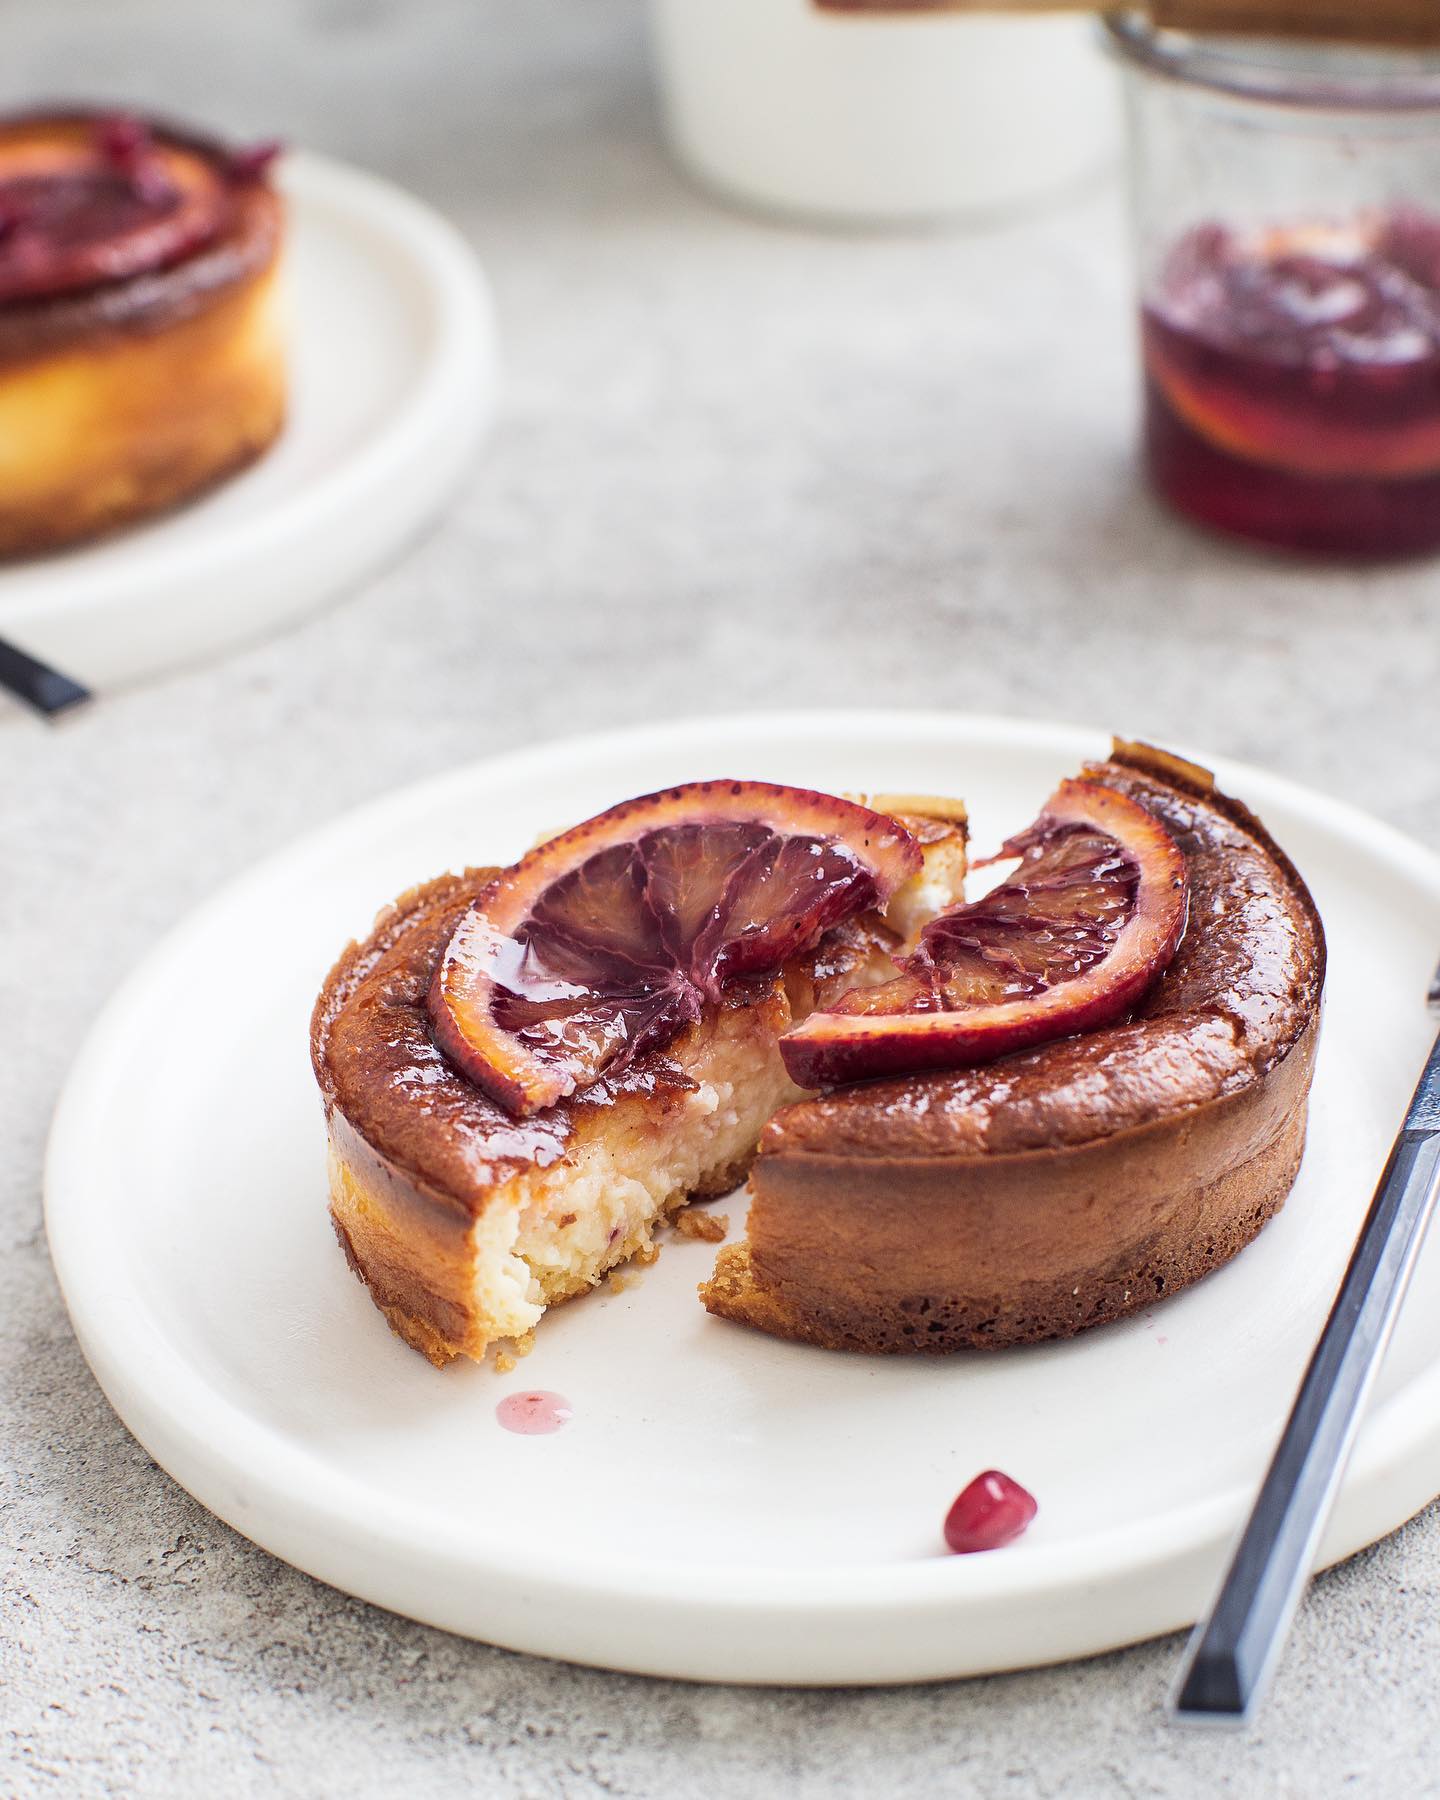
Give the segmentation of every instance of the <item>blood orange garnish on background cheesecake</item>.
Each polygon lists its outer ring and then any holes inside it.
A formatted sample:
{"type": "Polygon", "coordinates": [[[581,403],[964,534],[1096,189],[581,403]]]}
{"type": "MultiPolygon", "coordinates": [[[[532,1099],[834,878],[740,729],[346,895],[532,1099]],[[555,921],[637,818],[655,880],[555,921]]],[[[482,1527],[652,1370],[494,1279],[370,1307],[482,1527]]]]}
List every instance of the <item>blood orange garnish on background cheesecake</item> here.
{"type": "Polygon", "coordinates": [[[1166,829],[1136,801],[1096,783],[1072,779],[1061,784],[1034,825],[1004,846],[998,858],[1020,857],[1019,869],[987,895],[932,920],[893,981],[845,995],[831,1011],[816,1013],[781,1040],[781,1054],[792,1080],[813,1087],[909,1071],[963,1067],[1109,1023],[1129,1011],[1169,963],[1185,929],[1188,891],[1184,858],[1166,829]]]}
{"type": "Polygon", "coordinates": [[[806,790],[755,782],[697,782],[628,801],[545,843],[494,879],[462,916],[437,966],[428,1001],[436,1043],[464,1074],[517,1116],[527,1116],[622,1069],[641,1051],[664,1044],[745,977],[769,976],[847,917],[883,903],[922,863],[918,846],[902,825],[861,805],[806,790]]]}
{"type": "Polygon", "coordinates": [[[224,165],[198,149],[158,137],[147,123],[125,113],[85,120],[60,120],[52,139],[0,144],[0,301],[23,301],[69,293],[165,268],[217,237],[230,221],[230,175],[224,165]]]}

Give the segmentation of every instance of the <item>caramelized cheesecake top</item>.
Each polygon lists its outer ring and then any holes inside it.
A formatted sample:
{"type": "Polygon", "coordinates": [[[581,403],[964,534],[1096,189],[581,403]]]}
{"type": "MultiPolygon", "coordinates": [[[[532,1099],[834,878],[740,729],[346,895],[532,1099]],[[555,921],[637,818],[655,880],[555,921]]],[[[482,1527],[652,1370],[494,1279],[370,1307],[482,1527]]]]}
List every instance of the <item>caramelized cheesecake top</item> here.
{"type": "MultiPolygon", "coordinates": [[[[1126,1021],[977,1067],[863,1083],[784,1107],[766,1127],[761,1151],[897,1161],[1062,1148],[1154,1124],[1254,1084],[1285,1058],[1317,1018],[1326,956],[1320,921],[1302,879],[1251,813],[1215,790],[1203,772],[1147,751],[1123,749],[1085,775],[1135,799],[1165,824],[1185,855],[1190,881],[1190,924],[1169,968],[1126,1021]]],[[[351,946],[329,977],[314,1011],[311,1049],[325,1099],[371,1146],[433,1192],[478,1211],[488,1189],[527,1167],[544,1169],[563,1157],[582,1122],[627,1096],[683,1095],[695,1085],[666,1050],[643,1054],[622,1073],[520,1121],[459,1073],[435,1045],[425,1002],[436,965],[461,914],[497,871],[484,868],[441,878],[407,895],[380,920],[365,944],[351,946]]],[[[859,963],[895,949],[898,935],[872,913],[832,933],[784,978],[812,1004],[818,993],[843,993],[859,963]]],[[[778,990],[769,980],[734,992],[727,1003],[742,1007],[778,990]]]]}
{"type": "MultiPolygon", "coordinates": [[[[435,1044],[426,1002],[434,971],[460,917],[498,870],[477,869],[439,878],[402,897],[380,920],[364,944],[351,944],[325,983],[312,1017],[312,1060],[325,1100],[378,1152],[436,1193],[478,1211],[488,1190],[525,1168],[546,1168],[562,1157],[581,1122],[627,1097],[685,1095],[697,1086],[666,1048],[637,1056],[620,1075],[603,1079],[528,1118],[518,1120],[461,1074],[435,1044]]],[[[898,947],[899,937],[877,915],[869,914],[849,921],[776,978],[730,983],[721,1004],[743,1008],[779,993],[785,979],[802,990],[847,985],[857,964],[872,956],[882,959],[898,947]]]]}
{"type": "Polygon", "coordinates": [[[1254,1084],[1286,1056],[1318,1015],[1325,965],[1325,939],[1312,899],[1293,866],[1246,807],[1215,791],[1203,772],[1143,749],[1119,747],[1110,761],[1087,768],[1085,777],[1137,799],[1165,825],[1185,855],[1190,879],[1190,922],[1172,963],[1127,1021],[973,1068],[869,1082],[788,1106],[771,1121],[762,1140],[762,1153],[896,1159],[1023,1152],[1074,1145],[1152,1124],[1254,1084]]]}

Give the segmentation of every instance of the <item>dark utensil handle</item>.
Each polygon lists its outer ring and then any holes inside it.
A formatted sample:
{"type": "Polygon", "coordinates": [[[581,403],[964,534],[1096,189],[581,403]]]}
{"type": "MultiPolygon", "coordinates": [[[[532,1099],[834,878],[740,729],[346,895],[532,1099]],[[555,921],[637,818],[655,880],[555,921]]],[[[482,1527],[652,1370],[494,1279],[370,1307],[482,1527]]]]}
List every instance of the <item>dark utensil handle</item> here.
{"type": "Polygon", "coordinates": [[[53,718],[90,699],[90,691],[79,682],[46,664],[4,639],[0,639],[0,685],[45,716],[53,718]]]}
{"type": "Polygon", "coordinates": [[[1318,1541],[1356,1435],[1363,1405],[1381,1361],[1440,1191],[1440,1044],[1437,1040],[1357,1241],[1353,1255],[1253,1509],[1213,1608],[1192,1637],[1172,1706],[1178,1717],[1243,1719],[1254,1705],[1279,1652],[1315,1558],[1318,1541]]]}

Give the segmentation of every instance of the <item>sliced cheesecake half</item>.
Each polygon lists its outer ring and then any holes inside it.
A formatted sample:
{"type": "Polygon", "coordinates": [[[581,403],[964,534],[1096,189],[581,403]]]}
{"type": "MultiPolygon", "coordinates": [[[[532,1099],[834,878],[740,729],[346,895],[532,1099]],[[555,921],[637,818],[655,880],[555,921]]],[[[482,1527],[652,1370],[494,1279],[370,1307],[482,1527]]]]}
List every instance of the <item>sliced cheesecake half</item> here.
{"type": "Polygon", "coordinates": [[[1251,811],[1216,788],[1208,772],[1142,745],[1117,744],[1109,761],[1085,769],[1084,779],[1140,803],[1178,844],[1189,874],[1189,924],[1167,969],[1124,1018],[980,1065],[856,1083],[782,1108],[766,1128],[752,1173],[747,1242],[723,1249],[703,1302],[716,1315],[826,1347],[876,1352],[948,1352],[1065,1337],[1148,1306],[1186,1287],[1235,1256],[1282,1206],[1300,1167],[1320,1021],[1326,945],[1320,918],[1301,876],[1251,811]]]}

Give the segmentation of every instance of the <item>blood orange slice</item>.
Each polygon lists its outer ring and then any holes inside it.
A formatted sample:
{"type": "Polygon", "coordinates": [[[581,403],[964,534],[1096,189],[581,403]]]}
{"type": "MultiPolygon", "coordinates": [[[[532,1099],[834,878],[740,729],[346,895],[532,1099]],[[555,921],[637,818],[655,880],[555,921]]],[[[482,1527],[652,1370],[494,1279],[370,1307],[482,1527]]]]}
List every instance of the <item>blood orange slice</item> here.
{"type": "Polygon", "coordinates": [[[495,879],[461,918],[435,972],[428,1005],[437,1043],[463,1073],[517,1116],[526,1116],[621,1069],[642,1050],[664,1043],[744,977],[768,976],[842,920],[883,902],[921,866],[920,850],[902,825],[863,806],[810,791],[754,782],[693,783],[626,802],[542,845],[495,879]]]}
{"type": "Polygon", "coordinates": [[[847,994],[832,1010],[814,1015],[781,1040],[781,1053],[791,1078],[810,1088],[899,1072],[966,1066],[1110,1022],[1131,1008],[1169,963],[1185,928],[1188,888],[1184,856],[1163,826],[1138,803],[1095,782],[1072,780],[1063,782],[1033,826],[1005,845],[1000,857],[1019,856],[1020,868],[988,895],[934,918],[893,981],[847,994]]]}
{"type": "Polygon", "coordinates": [[[0,302],[48,297],[151,272],[176,262],[216,236],[226,226],[231,200],[224,169],[197,151],[157,139],[143,122],[124,116],[97,121],[92,141],[63,123],[51,138],[41,130],[0,146],[0,302]]]}

